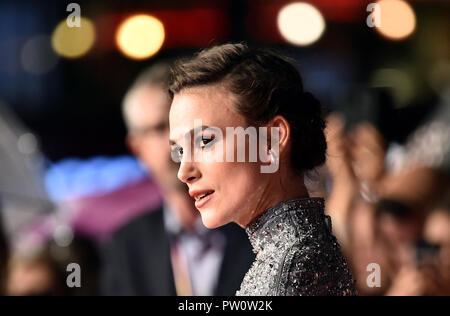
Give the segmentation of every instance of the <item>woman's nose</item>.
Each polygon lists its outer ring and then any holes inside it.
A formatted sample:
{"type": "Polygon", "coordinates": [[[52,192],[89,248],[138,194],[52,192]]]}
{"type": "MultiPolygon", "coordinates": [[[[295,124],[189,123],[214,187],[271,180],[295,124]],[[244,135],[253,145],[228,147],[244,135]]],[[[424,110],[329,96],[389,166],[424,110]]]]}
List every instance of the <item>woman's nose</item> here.
{"type": "Polygon", "coordinates": [[[199,178],[199,172],[195,165],[195,163],[190,161],[186,161],[182,158],[177,176],[178,176],[179,180],[187,184],[191,183],[195,181],[199,178]]]}

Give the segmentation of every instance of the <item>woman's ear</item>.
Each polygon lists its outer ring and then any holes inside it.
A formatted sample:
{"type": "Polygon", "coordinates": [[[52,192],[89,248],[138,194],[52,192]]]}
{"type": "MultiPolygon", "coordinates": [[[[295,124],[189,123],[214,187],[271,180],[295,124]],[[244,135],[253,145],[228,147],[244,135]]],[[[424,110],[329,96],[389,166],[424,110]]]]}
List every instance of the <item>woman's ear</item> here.
{"type": "Polygon", "coordinates": [[[284,152],[286,150],[290,136],[291,130],[289,122],[282,116],[281,115],[277,115],[271,120],[270,121],[267,126],[268,128],[268,135],[270,135],[268,141],[268,148],[271,149],[272,140],[271,142],[272,134],[272,129],[273,127],[278,129],[278,148],[280,154],[284,152]]]}

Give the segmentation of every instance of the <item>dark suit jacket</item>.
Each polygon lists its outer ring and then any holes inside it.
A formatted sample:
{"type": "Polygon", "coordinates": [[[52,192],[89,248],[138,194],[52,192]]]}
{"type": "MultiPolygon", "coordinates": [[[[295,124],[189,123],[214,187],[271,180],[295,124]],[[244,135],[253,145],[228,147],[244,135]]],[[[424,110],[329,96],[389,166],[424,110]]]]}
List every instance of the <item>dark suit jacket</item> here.
{"type": "MultiPolygon", "coordinates": [[[[164,226],[162,208],[145,214],[132,221],[114,234],[109,242],[105,245],[103,253],[102,284],[102,295],[121,295],[172,296],[176,294],[170,256],[169,238],[164,226]]],[[[247,236],[244,230],[235,224],[230,224],[222,228],[226,241],[225,251],[217,286],[213,295],[222,296],[232,296],[239,288],[245,274],[249,269],[255,257],[253,253],[247,236]]]]}

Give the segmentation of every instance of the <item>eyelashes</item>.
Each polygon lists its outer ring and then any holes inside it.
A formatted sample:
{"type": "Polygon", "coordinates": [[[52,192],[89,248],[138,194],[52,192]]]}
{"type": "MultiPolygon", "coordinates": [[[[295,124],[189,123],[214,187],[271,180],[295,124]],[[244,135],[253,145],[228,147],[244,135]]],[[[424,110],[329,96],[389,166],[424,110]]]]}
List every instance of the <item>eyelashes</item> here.
{"type": "Polygon", "coordinates": [[[173,160],[178,163],[181,162],[182,157],[183,153],[183,148],[179,147],[176,147],[171,150],[171,155],[173,160]]]}
{"type": "MultiPolygon", "coordinates": [[[[209,148],[214,144],[215,138],[214,136],[210,137],[203,136],[199,137],[195,140],[195,148],[199,148],[202,150],[208,149],[209,148]]],[[[171,150],[172,157],[174,158],[176,162],[181,162],[184,152],[183,148],[178,146],[171,150]]]]}
{"type": "Polygon", "coordinates": [[[197,138],[196,142],[196,146],[201,147],[199,148],[203,149],[207,148],[211,146],[215,138],[216,137],[208,137],[202,136],[198,138],[197,138]]]}

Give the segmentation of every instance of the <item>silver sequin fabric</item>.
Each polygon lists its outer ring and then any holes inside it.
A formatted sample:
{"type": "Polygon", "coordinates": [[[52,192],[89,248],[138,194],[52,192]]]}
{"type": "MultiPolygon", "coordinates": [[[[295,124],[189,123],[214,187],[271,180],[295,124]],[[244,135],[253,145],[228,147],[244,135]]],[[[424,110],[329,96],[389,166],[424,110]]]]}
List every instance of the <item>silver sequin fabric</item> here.
{"type": "Polygon", "coordinates": [[[331,231],[331,218],[324,214],[324,200],[320,198],[304,198],[283,202],[267,210],[248,225],[246,230],[253,248],[256,258],[252,266],[244,278],[237,296],[352,296],[356,295],[355,283],[347,264],[341,253],[340,246],[331,231]]]}

